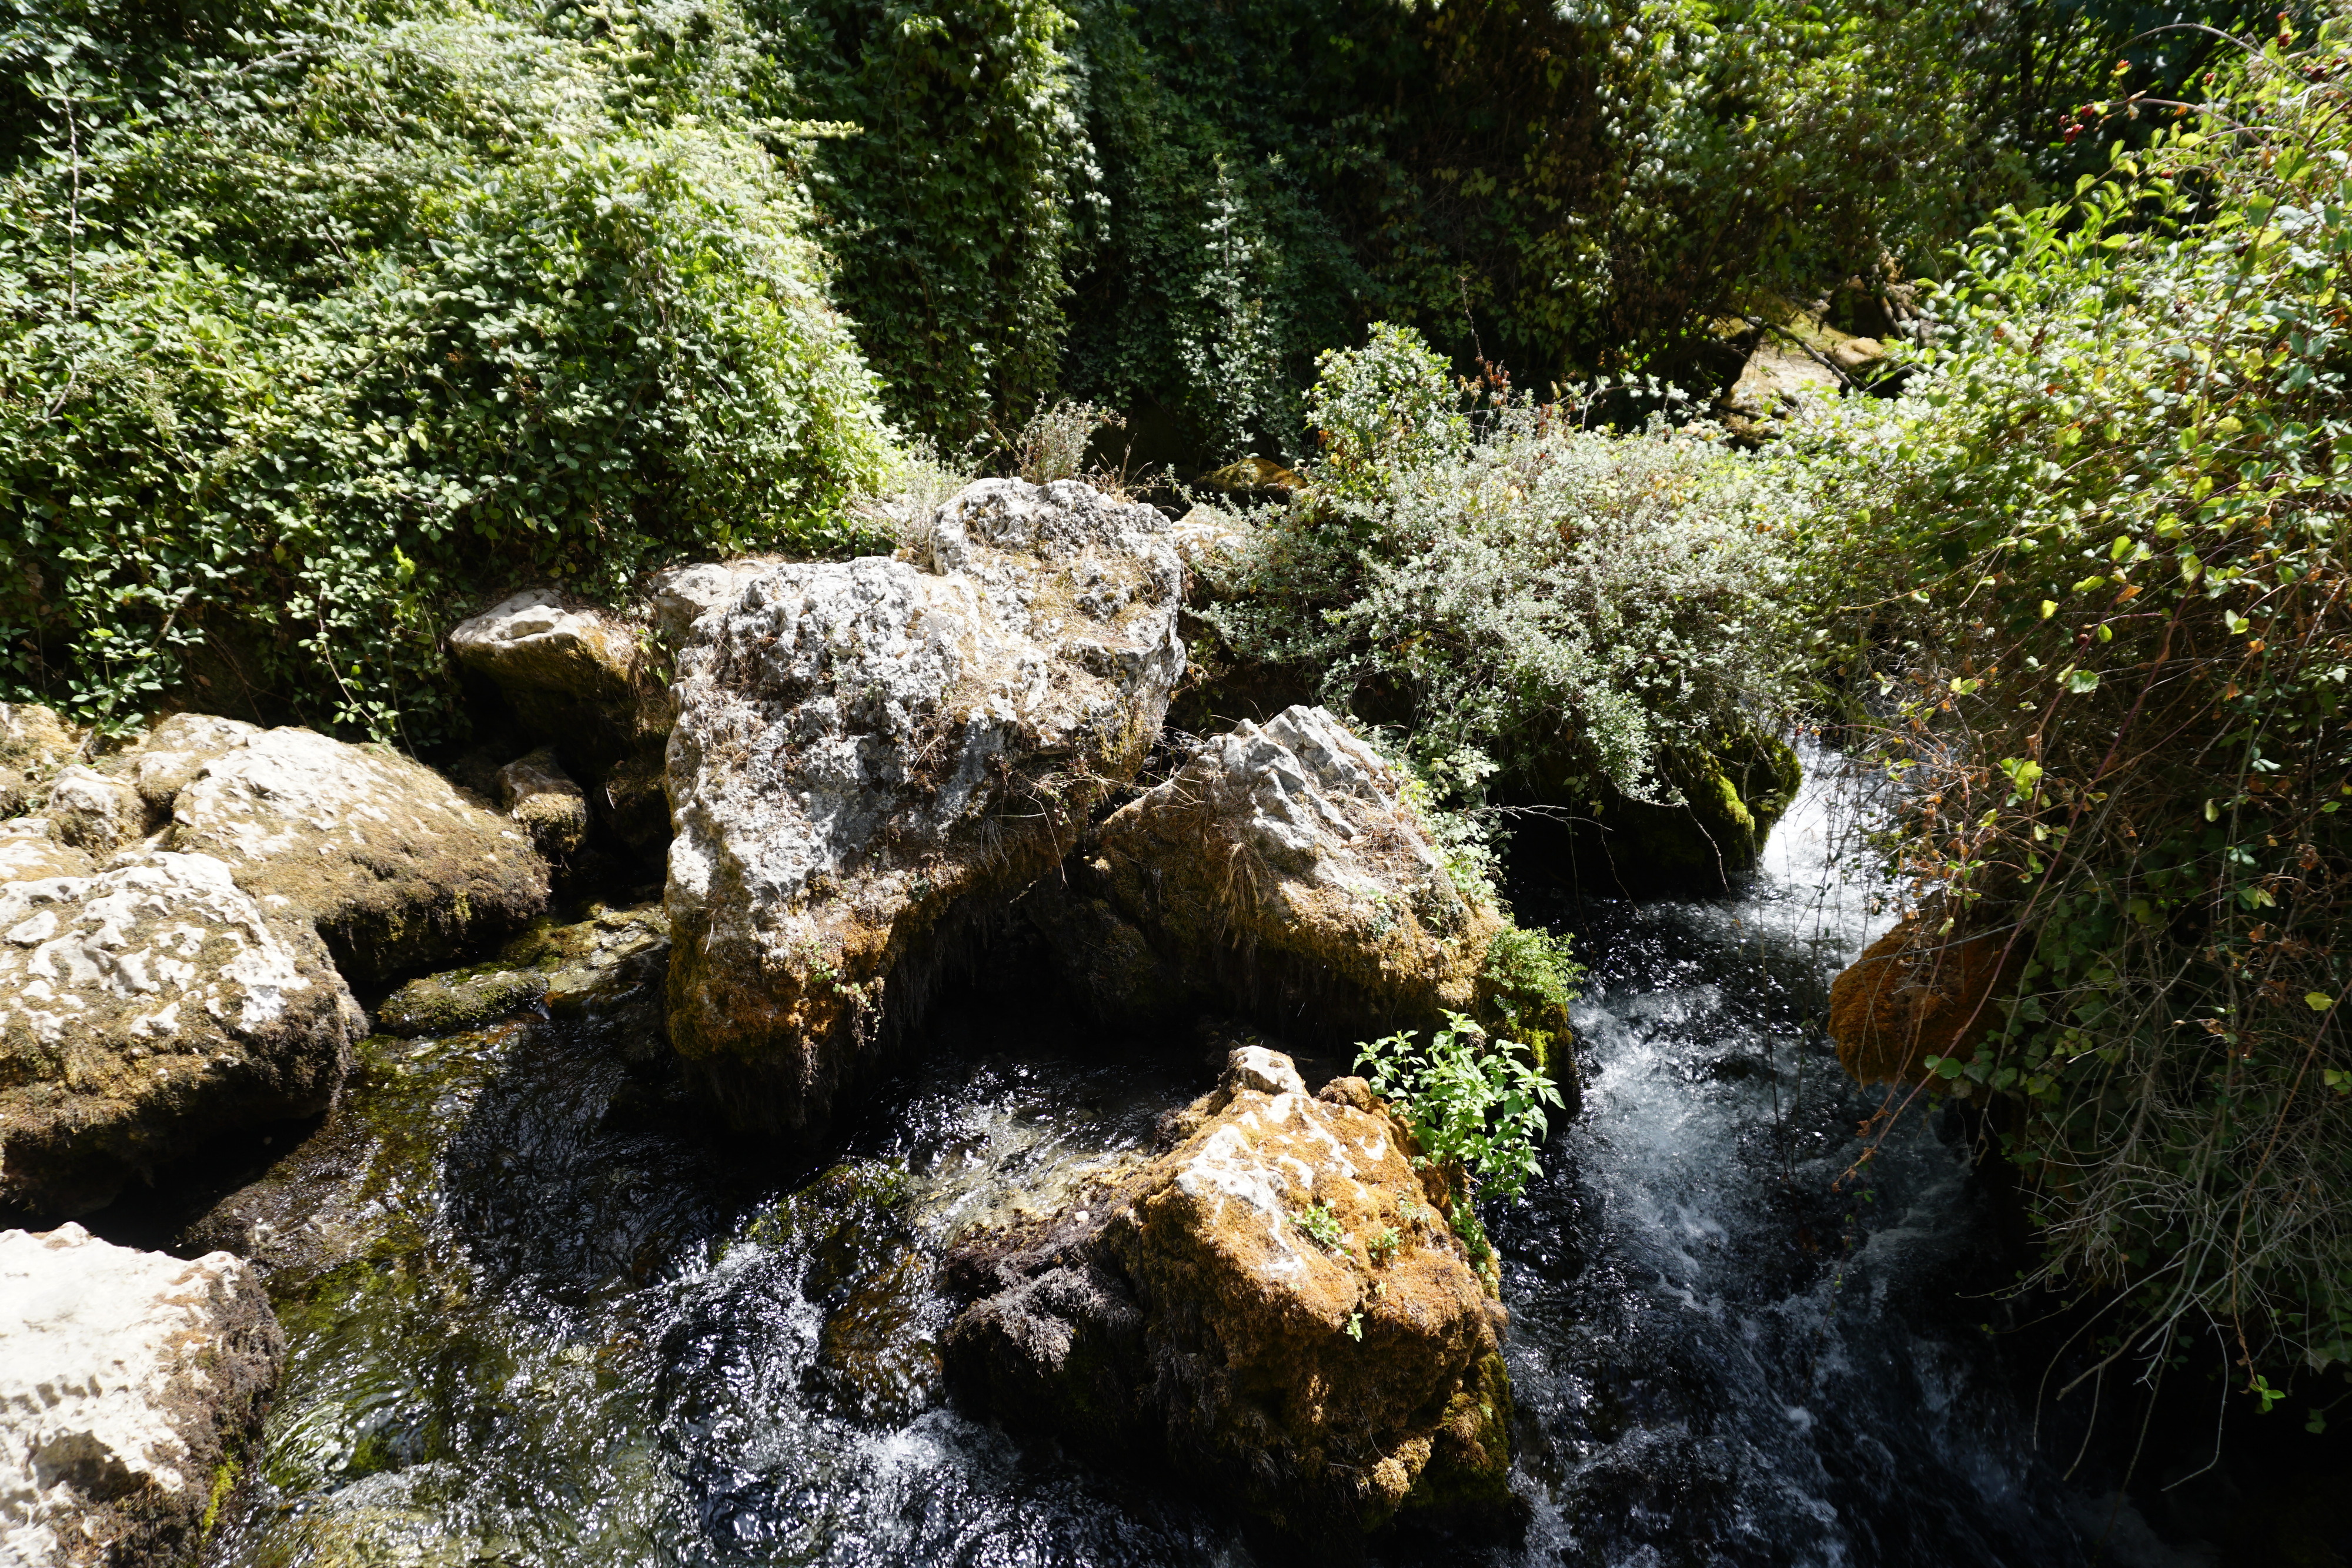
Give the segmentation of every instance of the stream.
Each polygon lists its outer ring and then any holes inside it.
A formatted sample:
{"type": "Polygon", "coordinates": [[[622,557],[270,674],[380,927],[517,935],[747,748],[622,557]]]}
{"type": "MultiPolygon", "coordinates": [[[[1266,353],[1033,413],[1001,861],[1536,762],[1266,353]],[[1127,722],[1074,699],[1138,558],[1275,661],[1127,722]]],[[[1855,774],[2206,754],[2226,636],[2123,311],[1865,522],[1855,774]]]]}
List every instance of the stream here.
{"type": "MultiPolygon", "coordinates": [[[[825,1169],[790,1176],[710,1136],[709,1119],[646,1039],[531,1019],[433,1040],[372,1040],[335,1119],[272,1172],[324,1238],[272,1279],[290,1355],[255,1482],[206,1552],[216,1565],[1267,1563],[1282,1550],[1151,1475],[1108,1471],[967,1418],[945,1400],[936,1343],[950,1316],[931,1267],[945,1237],[1004,1205],[1044,1203],[1088,1160],[1149,1142],[1155,1117],[1211,1086],[1216,1068],[1199,1045],[1129,1040],[981,993],[934,1015],[925,1065],[899,1081],[825,1169]]],[[[2037,1450],[2021,1381],[1990,1322],[2014,1264],[1954,1128],[1912,1113],[1860,1169],[1857,1128],[1880,1101],[1844,1082],[1819,1030],[1829,977],[1873,935],[1872,886],[1840,869],[1858,797],[1822,756],[1748,892],[1712,902],[1520,902],[1571,929],[1590,974],[1578,1012],[1588,1107],[1548,1148],[1545,1176],[1491,1222],[1502,1260],[1525,1533],[1505,1542],[1376,1541],[1378,1562],[1620,1564],[2087,1564],[2105,1513],[2067,1490],[2037,1450]]],[[[1344,1066],[1301,1058],[1311,1083],[1344,1066]]],[[[2109,1546],[2105,1563],[2164,1562],[2109,1546]]]]}

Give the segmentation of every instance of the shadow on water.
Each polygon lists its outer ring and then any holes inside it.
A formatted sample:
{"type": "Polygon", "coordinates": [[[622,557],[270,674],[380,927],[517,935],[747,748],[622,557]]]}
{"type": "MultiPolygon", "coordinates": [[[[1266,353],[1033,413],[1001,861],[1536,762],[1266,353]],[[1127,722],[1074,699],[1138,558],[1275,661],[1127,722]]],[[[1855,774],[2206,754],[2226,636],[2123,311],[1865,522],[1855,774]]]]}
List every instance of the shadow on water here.
{"type": "MultiPolygon", "coordinates": [[[[362,1076],[328,1125],[276,1167],[278,1301],[291,1356],[250,1500],[212,1542],[213,1564],[1249,1563],[1281,1557],[1204,1501],[1047,1445],[1021,1445],[946,1402],[936,1346],[950,1312],[933,1280],[944,1239],[980,1215],[1049,1201],[1088,1165],[1148,1142],[1155,1117],[1208,1087],[1215,1068],[1188,1034],[1155,1042],[1107,1036],[1014,985],[944,1000],[922,1065],[896,1082],[823,1171],[781,1169],[769,1154],[728,1144],[650,1042],[540,1019],[430,1041],[370,1041],[362,1076]]],[[[1505,1263],[1521,1490],[1534,1519],[1524,1539],[1498,1545],[1402,1537],[1377,1543],[1383,1562],[1611,1564],[2082,1563],[2067,1496],[2032,1454],[1989,1294],[2015,1266],[1958,1145],[1911,1117],[1857,1180],[1845,1180],[1874,1099],[1846,1087],[1818,1033],[1827,977],[1866,935],[1868,888],[1836,882],[1830,839],[1846,798],[1832,779],[1793,812],[1756,888],[1717,902],[1539,907],[1571,927],[1592,973],[1580,1013],[1589,1113],[1553,1140],[1545,1177],[1493,1226],[1505,1263]]]]}

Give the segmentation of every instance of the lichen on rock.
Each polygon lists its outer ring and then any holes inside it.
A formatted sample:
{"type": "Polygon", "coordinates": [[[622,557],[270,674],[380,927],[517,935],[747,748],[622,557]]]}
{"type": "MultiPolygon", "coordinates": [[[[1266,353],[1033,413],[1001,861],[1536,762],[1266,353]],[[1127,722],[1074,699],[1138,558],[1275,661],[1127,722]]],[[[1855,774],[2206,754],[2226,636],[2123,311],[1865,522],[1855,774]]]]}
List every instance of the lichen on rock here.
{"type": "Polygon", "coordinates": [[[1047,883],[1026,901],[1033,918],[1047,927],[1067,979],[1106,1013],[1235,1008],[1291,1036],[1345,1040],[1440,1024],[1447,1011],[1479,1011],[1481,978],[1504,917],[1475,887],[1465,895],[1408,799],[1403,778],[1325,709],[1293,706],[1261,726],[1247,722],[1199,746],[1174,775],[1110,815],[1066,885],[1047,883]]]}
{"type": "Polygon", "coordinates": [[[609,759],[627,754],[643,737],[643,709],[637,638],[632,627],[598,611],[566,607],[557,593],[542,589],[520,592],[454,627],[448,637],[450,652],[459,664],[479,671],[497,685],[527,731],[536,737],[609,759]]]}
{"type": "Polygon", "coordinates": [[[443,963],[470,944],[495,939],[539,914],[548,900],[548,868],[522,828],[466,798],[431,769],[386,749],[345,744],[299,727],[266,730],[209,760],[174,797],[169,848],[218,857],[271,915],[311,921],[346,973],[362,984],[443,963]]]}
{"type": "Polygon", "coordinates": [[[1169,1121],[1171,1147],[1081,1196],[1039,1226],[963,1236],[949,1255],[948,1278],[973,1300],[948,1331],[949,1373],[965,1395],[1018,1427],[1062,1435],[1105,1457],[1160,1455],[1196,1480],[1299,1537],[1349,1537],[1379,1528],[1405,1508],[1429,1505],[1492,1520],[1509,1513],[1508,1385],[1497,1350],[1506,1318],[1446,1222],[1437,1176],[1415,1168],[1412,1135],[1356,1080],[1339,1080],[1310,1097],[1289,1058],[1257,1046],[1234,1051],[1221,1088],[1169,1121]]]}
{"type": "Polygon", "coordinates": [[[112,1246],[69,1223],[51,1232],[0,1231],[0,1560],[29,1568],[134,1567],[191,1561],[218,1505],[222,1481],[257,1431],[284,1356],[283,1338],[261,1285],[243,1260],[221,1251],[192,1260],[112,1246]]]}
{"type": "Polygon", "coordinates": [[[1184,655],[1174,625],[1181,576],[1160,515],[1068,481],[1042,487],[1005,479],[971,486],[940,508],[918,553],[921,559],[781,565],[750,580],[731,604],[701,616],[678,660],[667,770],[675,831],[666,896],[677,946],[669,980],[672,1040],[718,1087],[729,1115],[744,1126],[801,1130],[822,1124],[848,1086],[875,1064],[923,998],[964,917],[984,901],[1007,895],[1060,860],[1105,792],[1132,776],[1157,735],[1184,655]]]}
{"type": "Polygon", "coordinates": [[[105,1203],[129,1177],[220,1131],[316,1111],[333,1096],[362,1019],[316,937],[302,922],[275,919],[232,881],[227,866],[207,856],[164,852],[91,877],[0,883],[0,1206],[76,1214],[105,1203]]]}

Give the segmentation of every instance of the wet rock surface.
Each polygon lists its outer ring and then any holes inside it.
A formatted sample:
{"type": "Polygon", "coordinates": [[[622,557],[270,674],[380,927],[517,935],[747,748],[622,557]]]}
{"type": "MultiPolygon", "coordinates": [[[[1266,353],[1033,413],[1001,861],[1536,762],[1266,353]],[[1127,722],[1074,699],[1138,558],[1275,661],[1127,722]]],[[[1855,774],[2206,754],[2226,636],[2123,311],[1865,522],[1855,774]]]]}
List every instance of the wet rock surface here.
{"type": "Polygon", "coordinates": [[[244,1451],[257,1429],[279,1373],[284,1340],[258,1281],[243,1260],[219,1251],[189,1260],[116,1247],[70,1224],[51,1232],[0,1231],[0,1559],[29,1568],[140,1568],[188,1562],[234,1490],[244,1451]]]}
{"type": "Polygon", "coordinates": [[[1181,575],[1160,515],[1068,481],[1043,487],[1004,479],[970,486],[932,518],[919,564],[900,559],[779,566],[751,580],[730,604],[702,615],[679,657],[667,770],[674,827],[666,903],[677,945],[670,973],[671,1038],[716,1088],[730,1117],[744,1127],[809,1130],[824,1124],[850,1086],[877,1067],[928,994],[969,913],[1021,887],[1060,859],[1105,791],[1133,774],[1155,737],[1184,656],[1175,624],[1181,575]]]}
{"type": "Polygon", "coordinates": [[[1043,1222],[976,1230],[957,1241],[946,1267],[974,1300],[947,1332],[950,1374],[982,1406],[1021,1429],[1055,1434],[1097,1456],[1157,1454],[1304,1541],[1356,1538],[1412,1506],[1507,1515],[1509,1385],[1497,1354],[1507,1314],[1486,1292],[1413,1159],[1414,1145],[1359,1080],[1340,1080],[1310,1097],[1289,1058],[1256,1046],[1234,1051],[1220,1090],[1168,1119],[1169,1150],[1125,1169],[1114,1168],[1043,1222]]]}
{"type": "Polygon", "coordinates": [[[1460,893],[1402,791],[1403,779],[1323,708],[1295,706],[1201,744],[1171,778],[1119,809],[1103,825],[1066,883],[1045,883],[1025,901],[1031,918],[1045,928],[1067,980],[1107,1015],[1238,1009],[1294,1038],[1356,1040],[1441,1023],[1445,1011],[1473,1012],[1501,915],[1460,893]]]}
{"type": "Polygon", "coordinates": [[[229,867],[211,856],[161,852],[133,865],[89,876],[0,883],[0,1205],[39,1212],[78,1214],[106,1201],[131,1177],[222,1131],[320,1109],[339,1084],[361,1015],[321,945],[303,922],[275,918],[232,880],[229,867]]]}
{"type": "Polygon", "coordinates": [[[173,798],[169,848],[220,858],[270,915],[311,921],[348,977],[360,985],[447,961],[471,944],[495,940],[538,915],[548,901],[548,868],[521,827],[467,799],[425,766],[383,749],[343,744],[303,728],[262,731],[210,760],[173,798]]]}

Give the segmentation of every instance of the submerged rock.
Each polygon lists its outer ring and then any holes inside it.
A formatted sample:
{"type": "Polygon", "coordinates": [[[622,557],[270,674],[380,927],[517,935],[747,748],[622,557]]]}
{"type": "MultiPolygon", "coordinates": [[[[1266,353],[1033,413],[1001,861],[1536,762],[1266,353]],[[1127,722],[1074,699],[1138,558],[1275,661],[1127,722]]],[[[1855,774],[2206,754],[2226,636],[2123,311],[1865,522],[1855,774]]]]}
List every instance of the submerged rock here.
{"type": "Polygon", "coordinates": [[[1261,726],[1248,722],[1202,744],[1171,779],[1119,809],[1104,823],[1067,889],[1047,883],[1025,901],[1033,917],[1046,926],[1068,980],[1103,1013],[1152,1014],[1236,1007],[1290,1034],[1346,1040],[1440,1024],[1446,1011],[1476,1012],[1491,946],[1507,922],[1489,902],[1463,895],[1403,792],[1403,779],[1323,708],[1292,706],[1261,726]]]}
{"type": "Polygon", "coordinates": [[[679,658],[667,769],[674,825],[666,901],[677,946],[669,978],[673,1043],[717,1086],[730,1119],[749,1128],[801,1129],[823,1124],[848,1086],[873,1064],[920,1003],[964,921],[1058,862],[1106,791],[1132,775],[1157,735],[1184,655],[1175,625],[1181,576],[1160,515],[1068,481],[1043,487],[1003,479],[968,487],[932,518],[919,565],[900,559],[781,565],[750,580],[731,604],[702,615],[679,658]]]}
{"type": "Polygon", "coordinates": [[[334,1094],[362,1022],[358,1009],[317,938],[302,922],[273,918],[232,880],[228,866],[209,856],[160,852],[141,863],[93,875],[0,884],[0,1206],[76,1214],[106,1203],[130,1176],[222,1131],[320,1110],[334,1094]]]}
{"type": "Polygon", "coordinates": [[[69,1224],[51,1232],[0,1231],[0,1559],[29,1568],[105,1563],[116,1568],[188,1562],[236,1483],[243,1450],[257,1431],[280,1369],[284,1343],[265,1293],[245,1262],[223,1251],[189,1260],[112,1246],[69,1224]]]}
{"type": "Polygon", "coordinates": [[[272,915],[307,919],[316,926],[347,975],[364,984],[446,961],[469,944],[497,938],[539,914],[548,900],[548,868],[521,828],[466,799],[430,768],[383,748],[348,745],[299,727],[265,730],[207,761],[174,798],[169,848],[218,857],[272,915]]]}
{"type": "Polygon", "coordinates": [[[389,996],[376,1010],[375,1025],[383,1034],[406,1038],[450,1033],[480,1027],[535,1008],[546,995],[548,983],[544,974],[496,968],[487,971],[426,977],[409,982],[389,996]]]}
{"type": "Polygon", "coordinates": [[[1288,1057],[1255,1047],[1233,1051],[1222,1088],[1171,1119],[1172,1148],[1103,1183],[1039,1226],[963,1237],[948,1258],[949,1279],[976,1299],[951,1324],[945,1344],[950,1375],[966,1396],[1021,1429],[1055,1434],[1101,1458],[1160,1458],[1286,1531],[1328,1545],[1377,1527],[1420,1505],[1490,1519],[1507,1515],[1509,1393],[1497,1346],[1506,1318],[1444,1218],[1435,1176],[1415,1171],[1413,1139],[1358,1080],[1341,1079],[1310,1098],[1288,1057]]]}

